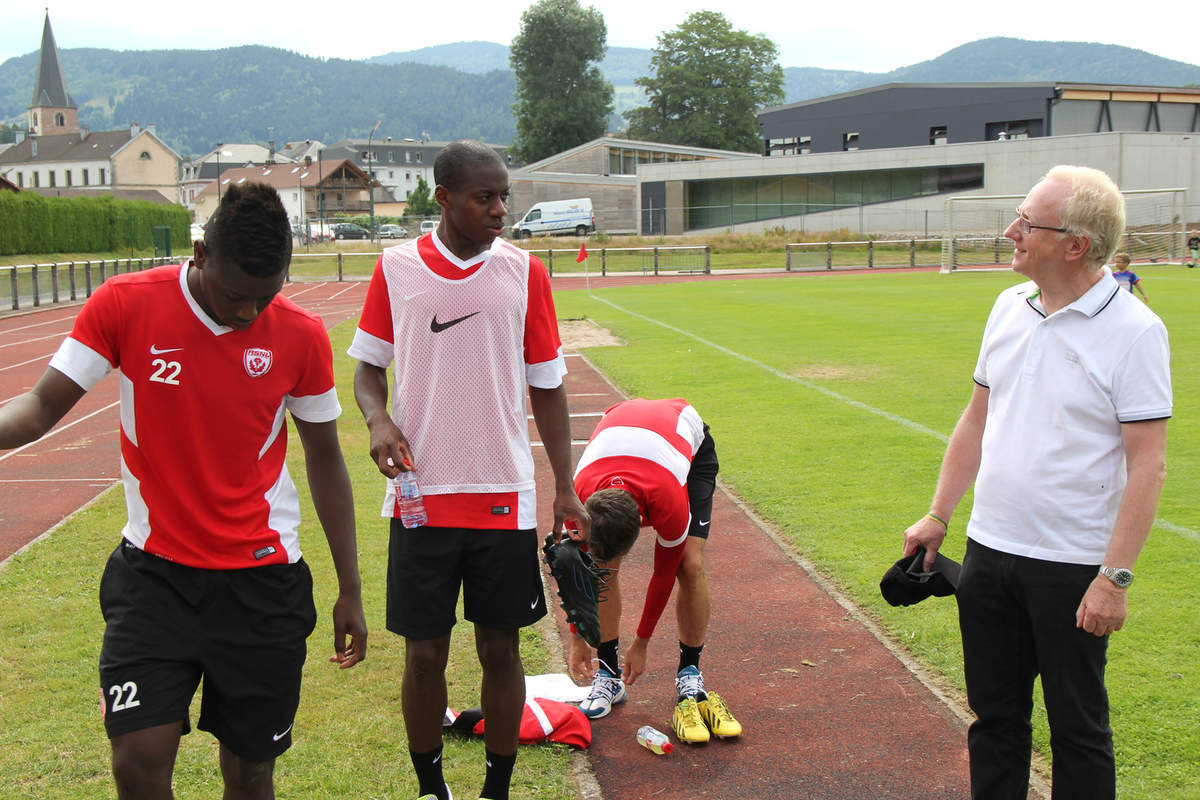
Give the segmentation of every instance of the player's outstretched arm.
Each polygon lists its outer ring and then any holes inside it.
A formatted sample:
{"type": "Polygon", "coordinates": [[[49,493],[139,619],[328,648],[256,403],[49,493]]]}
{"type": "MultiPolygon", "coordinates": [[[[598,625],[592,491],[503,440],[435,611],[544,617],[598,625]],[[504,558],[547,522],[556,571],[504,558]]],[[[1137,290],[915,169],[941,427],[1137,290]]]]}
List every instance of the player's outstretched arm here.
{"type": "Polygon", "coordinates": [[[15,398],[0,408],[0,449],[9,449],[21,446],[37,440],[47,433],[77,402],[85,394],[85,390],[61,372],[53,368],[48,368],[32,390],[15,398]]]}
{"type": "Polygon", "coordinates": [[[360,361],[356,368],[354,379],[354,389],[356,401],[367,425],[370,438],[370,454],[380,472],[391,479],[404,470],[402,464],[412,468],[416,466],[407,440],[391,418],[387,403],[388,382],[386,369],[360,361]]]}
{"type": "Polygon", "coordinates": [[[307,477],[317,514],[326,536],[339,582],[339,595],[333,610],[334,634],[334,654],[330,659],[344,669],[351,667],[365,658],[367,646],[367,630],[361,597],[361,582],[358,568],[354,509],[351,485],[337,435],[336,421],[316,423],[293,417],[305,453],[307,477]]]}
{"type": "Polygon", "coordinates": [[[553,532],[557,535],[561,534],[565,520],[575,520],[585,542],[590,534],[590,519],[574,489],[572,471],[570,421],[565,386],[561,384],[552,389],[529,386],[530,404],[536,426],[545,448],[555,480],[554,521],[553,532]]]}

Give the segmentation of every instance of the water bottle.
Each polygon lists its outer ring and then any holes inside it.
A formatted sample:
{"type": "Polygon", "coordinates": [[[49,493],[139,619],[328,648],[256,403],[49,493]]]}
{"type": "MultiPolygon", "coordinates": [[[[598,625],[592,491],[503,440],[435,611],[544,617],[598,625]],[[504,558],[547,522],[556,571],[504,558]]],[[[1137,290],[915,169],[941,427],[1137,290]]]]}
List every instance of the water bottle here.
{"type": "Polygon", "coordinates": [[[400,472],[393,480],[395,488],[397,505],[399,509],[402,525],[406,528],[415,528],[426,524],[427,516],[418,482],[413,471],[400,472]]]}
{"type": "Polygon", "coordinates": [[[637,730],[637,742],[650,751],[660,755],[672,753],[673,745],[665,734],[648,725],[645,725],[637,730]]]}

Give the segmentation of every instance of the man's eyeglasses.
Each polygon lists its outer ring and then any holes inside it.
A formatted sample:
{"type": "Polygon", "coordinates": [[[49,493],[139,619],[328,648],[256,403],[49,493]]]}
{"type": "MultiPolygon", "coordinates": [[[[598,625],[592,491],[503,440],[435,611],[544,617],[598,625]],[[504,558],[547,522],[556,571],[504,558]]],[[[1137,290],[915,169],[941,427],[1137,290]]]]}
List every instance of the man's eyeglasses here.
{"type": "Polygon", "coordinates": [[[1043,229],[1058,232],[1068,233],[1070,231],[1066,228],[1033,224],[1028,219],[1024,217],[1020,209],[1016,209],[1018,226],[1022,234],[1029,234],[1032,229],[1043,229]]]}

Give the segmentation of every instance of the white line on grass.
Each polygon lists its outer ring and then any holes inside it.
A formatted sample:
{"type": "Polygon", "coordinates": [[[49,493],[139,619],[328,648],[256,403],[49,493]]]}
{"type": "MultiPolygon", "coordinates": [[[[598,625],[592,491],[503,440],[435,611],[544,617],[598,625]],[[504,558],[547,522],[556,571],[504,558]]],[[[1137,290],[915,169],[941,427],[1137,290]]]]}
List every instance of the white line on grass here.
{"type": "Polygon", "coordinates": [[[689,332],[652,318],[624,308],[603,298],[593,295],[593,299],[604,303],[618,310],[680,334],[749,364],[756,366],[779,378],[793,382],[851,406],[936,438],[946,445],[949,440],[947,436],[923,425],[833,391],[808,380],[788,374],[757,360],[739,353],[689,332]]]}
{"type": "MultiPolygon", "coordinates": [[[[790,375],[762,362],[664,322],[625,308],[611,301],[593,294],[592,298],[622,312],[659,326],[703,344],[744,362],[758,367],[777,377],[793,382],[853,407],[884,418],[930,436],[947,445],[950,437],[913,421],[838,393],[805,379],[790,375]]],[[[1200,542],[1200,532],[1159,518],[1154,522],[1158,527],[1200,542]]]]}

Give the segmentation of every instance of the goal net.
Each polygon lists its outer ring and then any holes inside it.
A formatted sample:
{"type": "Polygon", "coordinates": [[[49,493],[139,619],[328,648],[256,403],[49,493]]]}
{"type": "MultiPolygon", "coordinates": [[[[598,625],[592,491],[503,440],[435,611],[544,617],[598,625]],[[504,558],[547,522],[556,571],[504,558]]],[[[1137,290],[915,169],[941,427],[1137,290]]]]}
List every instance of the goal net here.
{"type": "MultiPolygon", "coordinates": [[[[999,267],[1011,264],[1013,244],[1003,233],[1016,216],[1015,209],[1026,195],[994,195],[990,196],[954,196],[945,200],[941,272],[946,273],[962,267],[999,267]]],[[[1182,188],[1125,191],[1127,222],[1118,250],[1128,252],[1134,264],[1180,262],[1185,251],[1186,227],[1185,217],[1187,190],[1182,188]]]]}

